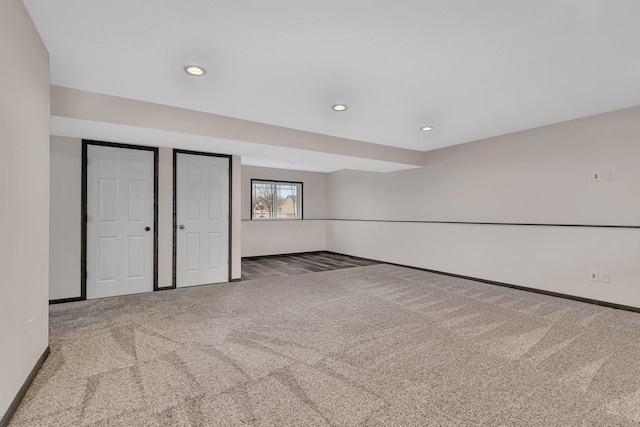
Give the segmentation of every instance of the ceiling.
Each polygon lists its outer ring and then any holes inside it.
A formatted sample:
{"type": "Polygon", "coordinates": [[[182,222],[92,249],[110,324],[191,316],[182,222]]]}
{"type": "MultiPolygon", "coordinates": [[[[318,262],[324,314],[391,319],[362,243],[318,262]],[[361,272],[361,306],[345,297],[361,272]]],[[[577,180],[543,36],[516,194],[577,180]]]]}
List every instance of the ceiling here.
{"type": "MultiPolygon", "coordinates": [[[[127,0],[24,0],[51,56],[51,84],[141,100],[377,144],[426,151],[640,104],[640,3],[636,0],[437,0],[367,0],[307,2],[303,1],[127,0]],[[191,77],[182,70],[186,64],[200,64],[208,71],[203,77],[191,77]],[[330,107],[338,102],[348,104],[346,112],[334,112],[330,107]],[[420,132],[422,125],[434,125],[432,132],[420,132]]],[[[253,160],[274,161],[278,154],[267,154],[253,160]]],[[[308,167],[329,170],[328,164],[315,162],[308,167]]]]}

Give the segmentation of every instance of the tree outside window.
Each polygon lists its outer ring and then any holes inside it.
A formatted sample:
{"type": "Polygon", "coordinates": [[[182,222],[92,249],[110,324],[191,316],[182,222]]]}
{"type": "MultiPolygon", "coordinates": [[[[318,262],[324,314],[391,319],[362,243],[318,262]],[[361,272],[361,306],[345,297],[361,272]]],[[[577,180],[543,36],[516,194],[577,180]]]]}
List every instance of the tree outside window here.
{"type": "Polygon", "coordinates": [[[302,219],[302,183],[296,182],[287,182],[260,180],[252,180],[252,219],[302,219]]]}

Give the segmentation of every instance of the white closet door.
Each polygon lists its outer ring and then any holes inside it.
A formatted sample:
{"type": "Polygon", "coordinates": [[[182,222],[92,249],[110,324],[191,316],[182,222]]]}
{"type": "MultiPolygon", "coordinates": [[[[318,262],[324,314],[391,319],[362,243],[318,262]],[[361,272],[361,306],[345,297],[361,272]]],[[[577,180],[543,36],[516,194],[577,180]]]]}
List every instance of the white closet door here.
{"type": "Polygon", "coordinates": [[[181,287],[224,282],[228,281],[229,267],[229,231],[228,226],[229,204],[229,158],[178,153],[176,159],[176,216],[177,224],[176,237],[176,286],[181,287]]]}
{"type": "Polygon", "coordinates": [[[94,145],[88,144],[87,149],[87,250],[86,257],[87,281],[87,299],[153,291],[154,243],[154,156],[153,151],[94,145]]]}

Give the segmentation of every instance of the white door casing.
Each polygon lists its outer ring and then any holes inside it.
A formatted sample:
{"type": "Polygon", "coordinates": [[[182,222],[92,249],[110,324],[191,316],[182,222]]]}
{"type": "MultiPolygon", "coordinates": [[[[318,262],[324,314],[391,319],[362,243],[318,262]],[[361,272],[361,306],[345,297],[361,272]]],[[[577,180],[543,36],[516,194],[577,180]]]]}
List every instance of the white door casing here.
{"type": "Polygon", "coordinates": [[[87,201],[86,246],[86,295],[88,299],[153,291],[154,279],[154,168],[155,160],[153,151],[87,144],[87,201]]]}
{"type": "Polygon", "coordinates": [[[203,155],[176,153],[176,287],[182,287],[227,282],[229,277],[229,158],[203,155]]]}

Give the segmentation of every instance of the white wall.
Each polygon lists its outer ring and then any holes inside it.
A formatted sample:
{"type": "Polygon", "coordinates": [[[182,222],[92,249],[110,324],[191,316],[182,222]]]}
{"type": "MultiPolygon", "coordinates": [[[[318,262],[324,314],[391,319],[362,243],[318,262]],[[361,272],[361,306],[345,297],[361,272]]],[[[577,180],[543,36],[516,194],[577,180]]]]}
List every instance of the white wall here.
{"type": "MultiPolygon", "coordinates": [[[[81,297],[81,273],[80,269],[81,235],[81,168],[82,160],[81,149],[82,139],[51,136],[51,171],[52,193],[50,219],[51,223],[51,253],[50,300],[81,297]]],[[[158,287],[163,288],[172,287],[173,267],[173,150],[169,148],[159,147],[158,196],[158,287]]],[[[232,279],[239,279],[241,275],[241,240],[240,233],[241,175],[240,158],[233,155],[232,162],[233,167],[232,200],[232,279]]]]}
{"type": "Polygon", "coordinates": [[[326,220],[294,220],[272,221],[249,221],[242,221],[242,251],[243,257],[296,253],[326,250],[326,220]]]}
{"type": "MultiPolygon", "coordinates": [[[[425,168],[387,174],[366,173],[347,171],[329,174],[329,217],[334,219],[486,222],[640,226],[640,107],[628,109],[502,136],[426,153],[425,168]],[[592,181],[591,174],[596,171],[604,175],[599,183],[592,181]],[[615,180],[606,180],[606,172],[615,172],[615,180]]],[[[640,229],[498,225],[434,224],[386,222],[336,221],[327,224],[327,250],[392,262],[640,307],[640,229]],[[610,272],[611,283],[592,282],[588,279],[590,270],[610,272]]]]}
{"type": "Polygon", "coordinates": [[[49,61],[48,54],[22,2],[17,0],[0,1],[0,68],[2,75],[0,82],[0,151],[0,199],[2,203],[0,214],[0,417],[4,415],[33,368],[48,346],[49,210],[49,61]],[[29,320],[33,318],[33,330],[29,331],[29,320]]]}
{"type": "Polygon", "coordinates": [[[328,190],[328,175],[323,173],[297,171],[247,166],[242,166],[242,257],[280,254],[326,250],[326,225],[328,190]],[[303,220],[269,220],[251,221],[251,179],[258,179],[303,182],[303,220]]]}

